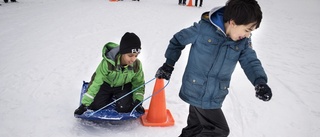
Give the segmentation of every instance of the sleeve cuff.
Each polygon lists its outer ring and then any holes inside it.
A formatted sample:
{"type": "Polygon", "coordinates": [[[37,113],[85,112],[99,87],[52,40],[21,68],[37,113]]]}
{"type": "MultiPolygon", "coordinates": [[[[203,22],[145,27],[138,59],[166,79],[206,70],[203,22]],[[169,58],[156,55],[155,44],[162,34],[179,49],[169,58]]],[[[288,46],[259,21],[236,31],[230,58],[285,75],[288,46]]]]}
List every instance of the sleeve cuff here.
{"type": "Polygon", "coordinates": [[[171,60],[172,59],[167,59],[165,63],[169,65],[174,66],[175,65],[175,61],[171,60]]]}
{"type": "Polygon", "coordinates": [[[266,84],[268,82],[266,80],[262,78],[259,78],[255,80],[254,85],[261,84],[266,84]]]}

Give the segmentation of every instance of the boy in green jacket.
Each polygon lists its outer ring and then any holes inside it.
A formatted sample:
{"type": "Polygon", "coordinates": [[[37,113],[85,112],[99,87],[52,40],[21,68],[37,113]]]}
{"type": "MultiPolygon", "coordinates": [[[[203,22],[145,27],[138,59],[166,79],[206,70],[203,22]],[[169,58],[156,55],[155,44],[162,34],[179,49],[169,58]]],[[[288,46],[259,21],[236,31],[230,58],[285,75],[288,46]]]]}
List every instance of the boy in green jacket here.
{"type": "MultiPolygon", "coordinates": [[[[81,101],[81,105],[75,110],[74,114],[80,115],[84,113],[87,109],[97,110],[112,102],[114,98],[115,100],[121,97],[129,92],[145,83],[143,70],[142,69],[142,65],[140,61],[137,57],[139,55],[141,48],[141,42],[139,38],[136,34],[127,32],[123,36],[120,42],[120,45],[112,42],[107,43],[104,47],[102,53],[103,58],[101,62],[92,77],[88,87],[87,92],[83,96],[81,101]]],[[[145,87],[143,86],[132,93],[116,102],[116,106],[115,110],[121,113],[126,113],[131,111],[137,105],[143,100],[145,87]]],[[[140,113],[144,113],[144,109],[141,104],[135,109],[140,113]]]]}

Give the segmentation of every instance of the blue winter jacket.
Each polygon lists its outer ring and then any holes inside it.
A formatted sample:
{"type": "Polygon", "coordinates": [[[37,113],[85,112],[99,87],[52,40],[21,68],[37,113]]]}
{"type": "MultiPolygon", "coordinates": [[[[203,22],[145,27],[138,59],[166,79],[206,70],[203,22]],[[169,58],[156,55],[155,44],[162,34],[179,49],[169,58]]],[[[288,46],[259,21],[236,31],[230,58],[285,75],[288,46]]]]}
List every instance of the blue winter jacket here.
{"type": "Polygon", "coordinates": [[[251,46],[251,38],[246,38],[238,41],[234,41],[227,37],[224,31],[224,28],[222,20],[223,7],[213,9],[209,12],[203,13],[201,19],[198,23],[194,23],[193,26],[184,29],[176,33],[170,41],[165,54],[167,64],[174,65],[178,60],[182,51],[186,45],[191,44],[191,47],[186,68],[183,77],[181,89],[179,94],[180,98],[191,105],[205,109],[212,109],[221,108],[223,102],[228,92],[231,76],[235,68],[238,60],[247,77],[253,85],[260,83],[267,83],[267,77],[262,66],[260,61],[257,57],[255,52],[251,46]]]}

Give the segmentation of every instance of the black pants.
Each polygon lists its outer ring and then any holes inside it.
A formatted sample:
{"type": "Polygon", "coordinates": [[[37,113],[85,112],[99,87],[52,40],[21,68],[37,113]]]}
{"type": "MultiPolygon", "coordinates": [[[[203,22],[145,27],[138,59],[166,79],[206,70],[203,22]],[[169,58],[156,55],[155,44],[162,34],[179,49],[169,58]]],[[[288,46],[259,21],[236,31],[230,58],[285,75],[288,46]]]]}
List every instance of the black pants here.
{"type": "Polygon", "coordinates": [[[189,109],[189,113],[186,127],[182,129],[182,134],[178,137],[227,137],[229,134],[229,128],[224,115],[221,109],[203,109],[195,107],[191,105],[190,105],[189,109]]]}
{"type": "Polygon", "coordinates": [[[186,4],[186,0],[179,0],[179,4],[186,4]]]}
{"type": "MultiPolygon", "coordinates": [[[[203,1],[204,0],[200,0],[200,5],[199,5],[201,8],[203,1]]],[[[198,2],[198,0],[195,0],[195,6],[197,6],[198,2]]]]}
{"type": "MultiPolygon", "coordinates": [[[[97,110],[112,102],[114,100],[112,99],[117,99],[121,97],[126,94],[132,90],[132,84],[130,83],[126,84],[122,87],[123,86],[117,87],[110,87],[110,85],[106,83],[103,83],[100,88],[97,94],[94,99],[94,100],[89,107],[89,108],[93,110],[97,110]]],[[[133,100],[132,98],[132,94],[130,94],[116,102],[116,111],[126,113],[126,112],[130,112],[132,108],[132,104],[133,100]]]]}
{"type": "MultiPolygon", "coordinates": [[[[11,2],[16,2],[16,0],[11,0],[11,2]]],[[[9,0],[4,0],[5,3],[9,2],[7,1],[9,0]]]]}

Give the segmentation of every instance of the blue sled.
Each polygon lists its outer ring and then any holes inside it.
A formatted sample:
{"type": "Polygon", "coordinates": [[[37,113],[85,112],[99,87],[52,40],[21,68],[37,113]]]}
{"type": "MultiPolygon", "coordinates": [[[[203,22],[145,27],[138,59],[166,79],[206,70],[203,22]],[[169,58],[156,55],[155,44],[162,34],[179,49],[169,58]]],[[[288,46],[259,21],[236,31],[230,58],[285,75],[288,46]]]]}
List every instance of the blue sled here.
{"type": "MultiPolygon", "coordinates": [[[[95,112],[92,110],[88,110],[81,115],[73,115],[77,118],[93,121],[114,121],[127,120],[136,119],[142,116],[144,114],[138,113],[135,109],[133,112],[125,113],[118,113],[115,109],[115,104],[112,104],[104,109],[97,112],[95,112]]],[[[83,82],[82,88],[81,90],[80,103],[81,105],[81,100],[84,93],[85,93],[89,83],[84,81],[83,82]]]]}

